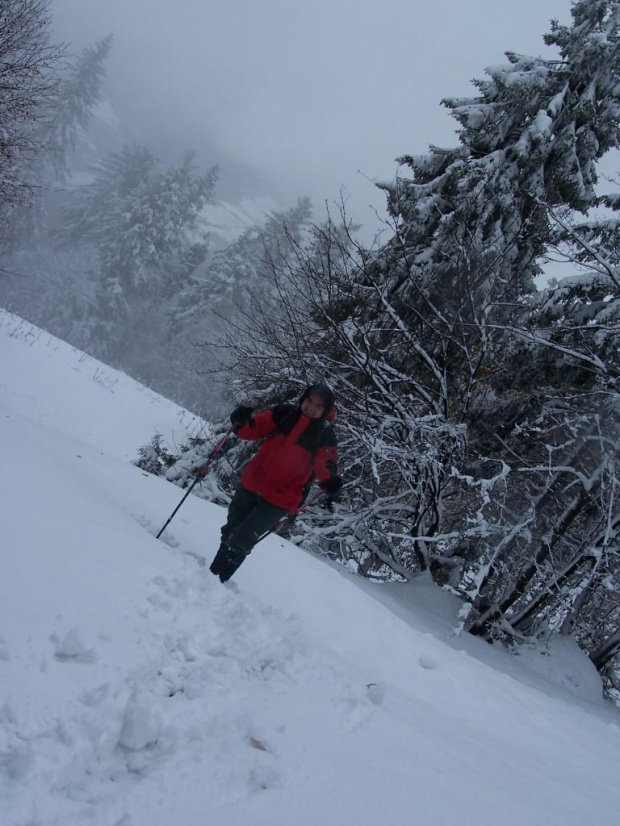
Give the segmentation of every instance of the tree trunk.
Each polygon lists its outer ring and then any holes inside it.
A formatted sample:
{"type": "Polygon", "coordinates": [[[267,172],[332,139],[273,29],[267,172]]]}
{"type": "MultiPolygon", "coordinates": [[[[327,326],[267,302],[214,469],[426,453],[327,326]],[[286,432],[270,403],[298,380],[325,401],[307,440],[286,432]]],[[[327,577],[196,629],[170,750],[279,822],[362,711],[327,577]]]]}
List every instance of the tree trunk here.
{"type": "MultiPolygon", "coordinates": [[[[559,590],[578,569],[583,562],[593,566],[595,559],[587,553],[582,552],[559,574],[546,586],[544,590],[540,593],[518,614],[509,620],[512,627],[517,628],[527,633],[527,628],[534,615],[540,610],[548,599],[552,596],[551,592],[559,590]]],[[[578,613],[577,603],[581,604],[579,598],[571,613],[578,613]]]]}
{"type": "Polygon", "coordinates": [[[600,646],[593,652],[589,654],[591,660],[598,670],[601,670],[605,665],[620,649],[620,627],[600,646]]]}
{"type": "MultiPolygon", "coordinates": [[[[492,605],[481,600],[478,608],[480,615],[469,630],[472,634],[482,636],[487,632],[493,621],[503,614],[524,594],[527,587],[535,575],[540,564],[546,560],[555,544],[582,509],[588,500],[588,493],[581,489],[579,496],[575,498],[555,525],[551,536],[548,540],[540,544],[534,556],[534,561],[525,568],[510,590],[499,603],[492,605]]],[[[548,491],[544,492],[543,497],[547,495],[548,491]]]]}

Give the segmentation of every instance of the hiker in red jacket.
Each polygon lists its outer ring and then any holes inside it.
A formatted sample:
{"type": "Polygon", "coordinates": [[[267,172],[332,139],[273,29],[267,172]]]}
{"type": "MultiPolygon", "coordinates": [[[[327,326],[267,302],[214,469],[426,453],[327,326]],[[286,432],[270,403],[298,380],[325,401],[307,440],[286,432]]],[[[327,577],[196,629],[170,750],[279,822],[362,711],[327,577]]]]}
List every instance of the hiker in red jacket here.
{"type": "Polygon", "coordinates": [[[302,504],[314,477],[318,479],[319,485],[331,499],[336,498],[343,484],[338,472],[337,446],[335,433],[330,423],[334,415],[334,394],[326,384],[316,384],[307,388],[301,397],[298,405],[282,404],[254,415],[251,407],[241,406],[234,409],[230,418],[238,437],[249,441],[264,440],[256,454],[246,466],[241,476],[240,485],[229,506],[227,523],[222,528],[222,542],[209,570],[223,582],[228,580],[243,562],[261,536],[273,528],[280,519],[293,512],[302,504]]]}

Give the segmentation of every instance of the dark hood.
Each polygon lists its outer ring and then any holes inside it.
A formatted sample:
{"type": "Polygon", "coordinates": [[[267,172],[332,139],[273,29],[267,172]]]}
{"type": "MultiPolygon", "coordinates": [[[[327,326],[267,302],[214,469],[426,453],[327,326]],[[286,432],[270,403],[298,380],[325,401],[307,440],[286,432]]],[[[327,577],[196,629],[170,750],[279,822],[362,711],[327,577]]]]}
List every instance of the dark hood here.
{"type": "Polygon", "coordinates": [[[314,393],[320,396],[324,403],[325,409],[323,414],[323,418],[328,416],[334,405],[335,399],[334,394],[330,387],[323,383],[318,383],[310,386],[306,389],[300,398],[299,405],[310,395],[314,393]]]}

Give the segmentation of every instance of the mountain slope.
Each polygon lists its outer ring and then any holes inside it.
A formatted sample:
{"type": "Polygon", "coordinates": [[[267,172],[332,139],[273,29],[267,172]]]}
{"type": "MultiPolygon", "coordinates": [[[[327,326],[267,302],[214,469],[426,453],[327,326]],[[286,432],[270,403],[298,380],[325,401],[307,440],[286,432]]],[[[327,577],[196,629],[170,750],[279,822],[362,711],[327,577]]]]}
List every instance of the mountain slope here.
{"type": "Polygon", "coordinates": [[[173,441],[204,426],[194,417],[122,375],[4,313],[0,317],[0,469],[3,497],[2,576],[0,580],[0,805],[3,826],[170,826],[273,824],[472,826],[539,824],[612,826],[618,819],[617,764],[620,753],[620,716],[601,700],[595,672],[571,649],[563,688],[476,639],[450,637],[453,603],[421,581],[383,587],[366,584],[272,536],[259,546],[241,570],[233,587],[222,587],[205,568],[216,549],[224,511],[190,496],[160,542],[153,537],[183,495],[179,489],[134,467],[129,461],[156,430],[173,441]]]}

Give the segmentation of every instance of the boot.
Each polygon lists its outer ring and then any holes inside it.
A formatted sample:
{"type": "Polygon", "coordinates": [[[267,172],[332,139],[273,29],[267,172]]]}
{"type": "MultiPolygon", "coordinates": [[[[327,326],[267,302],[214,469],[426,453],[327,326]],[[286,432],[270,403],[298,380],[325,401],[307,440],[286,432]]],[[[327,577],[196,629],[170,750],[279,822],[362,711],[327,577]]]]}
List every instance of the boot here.
{"type": "Polygon", "coordinates": [[[219,572],[219,577],[221,582],[224,583],[228,581],[238,569],[247,557],[247,554],[228,548],[227,551],[226,563],[221,568],[219,572]]]}
{"type": "Polygon", "coordinates": [[[210,572],[217,576],[219,576],[223,569],[228,566],[230,559],[230,550],[226,544],[222,542],[209,568],[210,572]]]}
{"type": "Polygon", "coordinates": [[[247,554],[232,549],[222,542],[209,568],[210,572],[219,577],[221,582],[223,583],[229,580],[246,558],[247,554]]]}

